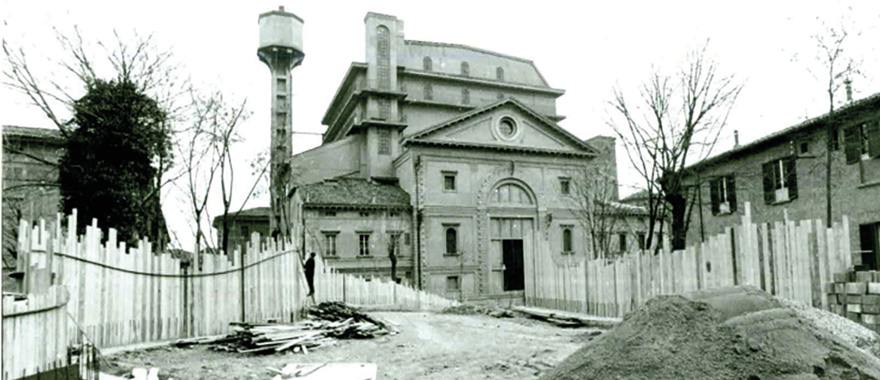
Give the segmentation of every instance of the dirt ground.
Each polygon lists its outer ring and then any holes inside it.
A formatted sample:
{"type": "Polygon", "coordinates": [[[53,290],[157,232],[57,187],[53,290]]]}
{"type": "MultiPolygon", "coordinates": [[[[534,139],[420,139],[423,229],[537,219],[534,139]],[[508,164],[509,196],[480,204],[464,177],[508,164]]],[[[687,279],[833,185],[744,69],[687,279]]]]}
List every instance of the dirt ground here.
{"type": "Polygon", "coordinates": [[[137,366],[159,366],[161,379],[272,379],[272,374],[266,367],[280,368],[290,363],[356,362],[377,363],[380,379],[534,379],[560,362],[598,334],[601,330],[582,328],[562,328],[549,324],[524,318],[501,319],[482,315],[454,315],[427,313],[370,312],[397,325],[401,334],[366,340],[345,340],[332,347],[322,347],[311,351],[306,355],[290,353],[264,356],[216,352],[203,347],[181,349],[170,347],[124,353],[109,358],[110,362],[118,366],[116,374],[129,373],[131,368],[137,366]]]}

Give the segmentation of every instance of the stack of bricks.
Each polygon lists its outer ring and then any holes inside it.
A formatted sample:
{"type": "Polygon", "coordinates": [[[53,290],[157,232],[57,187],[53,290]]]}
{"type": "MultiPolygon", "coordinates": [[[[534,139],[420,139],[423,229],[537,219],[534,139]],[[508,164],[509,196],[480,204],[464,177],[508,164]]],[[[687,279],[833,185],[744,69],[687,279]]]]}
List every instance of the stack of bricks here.
{"type": "Polygon", "coordinates": [[[827,284],[828,300],[831,311],[858,323],[875,332],[880,332],[880,271],[848,271],[834,274],[834,283],[827,284]]]}

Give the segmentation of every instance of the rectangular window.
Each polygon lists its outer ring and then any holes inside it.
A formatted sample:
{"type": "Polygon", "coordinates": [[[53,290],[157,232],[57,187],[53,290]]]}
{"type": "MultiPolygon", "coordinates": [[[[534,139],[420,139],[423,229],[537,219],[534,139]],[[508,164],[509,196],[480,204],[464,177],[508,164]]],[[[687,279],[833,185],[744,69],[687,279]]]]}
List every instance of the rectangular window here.
{"type": "Polygon", "coordinates": [[[443,176],[443,189],[446,191],[456,191],[456,172],[442,172],[443,176]]]}
{"type": "Polygon", "coordinates": [[[425,84],[424,89],[424,99],[427,100],[433,100],[433,88],[431,84],[425,84]]]}
{"type": "Polygon", "coordinates": [[[800,155],[801,154],[808,154],[809,152],[809,143],[807,142],[801,142],[799,148],[800,155]]]}
{"type": "Polygon", "coordinates": [[[410,233],[405,233],[404,236],[404,244],[406,245],[410,245],[411,243],[411,237],[410,233]]]}
{"type": "Polygon", "coordinates": [[[618,237],[619,247],[619,251],[622,252],[626,252],[627,250],[627,243],[626,234],[624,233],[619,233],[618,237]]]}
{"type": "Polygon", "coordinates": [[[385,98],[378,98],[379,112],[379,116],[378,114],[379,119],[386,120],[390,119],[391,109],[391,104],[389,99],[385,98]]]}
{"type": "Polygon", "coordinates": [[[458,276],[447,276],[446,279],[446,291],[449,292],[456,292],[460,291],[460,277],[458,276]]]}
{"type": "Polygon", "coordinates": [[[370,234],[359,234],[359,256],[365,257],[370,255],[370,234]]]}
{"type": "Polygon", "coordinates": [[[788,158],[779,159],[768,162],[763,165],[763,183],[765,203],[770,204],[792,200],[797,198],[798,194],[796,166],[796,161],[794,157],[786,157],[788,158]]]}
{"type": "Polygon", "coordinates": [[[391,130],[387,128],[379,128],[378,131],[378,154],[383,155],[391,155],[391,130]]]}
{"type": "Polygon", "coordinates": [[[443,224],[444,233],[445,239],[445,255],[459,255],[458,244],[458,224],[443,224]]]}
{"type": "Polygon", "coordinates": [[[562,195],[569,195],[570,193],[570,178],[566,178],[562,177],[560,178],[559,179],[560,187],[560,191],[562,195]]]}
{"type": "Polygon", "coordinates": [[[735,180],[733,175],[729,175],[719,177],[710,181],[710,197],[712,214],[715,215],[732,213],[736,211],[736,203],[735,180]]]}
{"type": "Polygon", "coordinates": [[[880,156],[880,121],[872,121],[848,127],[844,129],[844,145],[846,160],[848,164],[856,163],[862,160],[866,160],[880,156]]]}
{"type": "Polygon", "coordinates": [[[331,233],[324,233],[325,253],[324,251],[325,256],[337,256],[337,245],[336,243],[337,239],[337,235],[336,231],[331,233]]]}
{"type": "Polygon", "coordinates": [[[637,234],[638,246],[640,250],[642,250],[646,249],[646,233],[642,232],[638,232],[637,234]]]}
{"type": "Polygon", "coordinates": [[[470,94],[468,89],[467,88],[463,88],[465,89],[462,89],[462,104],[467,105],[471,104],[470,103],[470,94]]]}

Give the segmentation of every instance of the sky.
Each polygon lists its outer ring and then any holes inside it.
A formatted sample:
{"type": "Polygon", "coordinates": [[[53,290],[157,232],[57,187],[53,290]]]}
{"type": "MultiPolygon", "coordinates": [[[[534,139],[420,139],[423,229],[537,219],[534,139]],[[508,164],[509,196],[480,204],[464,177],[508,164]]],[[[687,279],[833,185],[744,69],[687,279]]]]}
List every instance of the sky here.
{"type": "MultiPolygon", "coordinates": [[[[822,31],[822,20],[831,26],[843,24],[852,32],[847,52],[860,60],[862,74],[853,80],[854,99],[880,92],[880,1],[646,1],[582,2],[552,1],[535,2],[505,1],[322,1],[298,2],[281,0],[236,2],[174,1],[125,2],[119,1],[24,1],[2,0],[0,36],[12,45],[23,47],[41,78],[62,75],[55,60],[61,52],[53,29],[70,30],[75,24],[87,41],[111,41],[114,29],[124,36],[152,34],[159,47],[171,50],[182,71],[200,88],[222,91],[229,99],[246,100],[251,114],[240,130],[243,140],[234,151],[238,163],[234,207],[238,208],[253,183],[247,162],[269,145],[270,77],[267,67],[257,59],[258,14],[283,6],[304,20],[304,62],[293,71],[293,130],[320,134],[325,128],[320,121],[351,61],[364,61],[364,15],[369,11],[394,15],[404,21],[406,39],[464,44],[533,60],[551,86],[567,91],[557,102],[557,113],[567,118],[558,124],[583,139],[599,135],[615,135],[607,122],[611,114],[609,104],[615,86],[635,99],[639,86],[655,70],[669,72],[682,65],[686,53],[708,43],[708,52],[718,63],[721,74],[732,74],[745,84],[717,145],[716,153],[732,148],[734,130],[743,144],[827,111],[829,105],[821,82],[807,68],[816,67],[816,48],[811,36],[822,31]]],[[[52,128],[52,123],[21,94],[0,85],[0,124],[52,128]]],[[[171,229],[176,231],[181,247],[192,247],[193,223],[180,189],[172,186],[163,195],[164,209],[171,229]]],[[[640,182],[621,146],[617,153],[622,196],[636,191],[640,182]]],[[[315,134],[294,134],[294,154],[320,145],[320,137],[315,134]]],[[[268,198],[264,192],[248,202],[247,207],[268,206],[268,198]]],[[[222,210],[218,195],[208,204],[211,216],[222,210]]],[[[100,57],[101,49],[95,46],[94,55],[100,57]]],[[[8,69],[5,59],[0,65],[3,71],[8,69]]]]}

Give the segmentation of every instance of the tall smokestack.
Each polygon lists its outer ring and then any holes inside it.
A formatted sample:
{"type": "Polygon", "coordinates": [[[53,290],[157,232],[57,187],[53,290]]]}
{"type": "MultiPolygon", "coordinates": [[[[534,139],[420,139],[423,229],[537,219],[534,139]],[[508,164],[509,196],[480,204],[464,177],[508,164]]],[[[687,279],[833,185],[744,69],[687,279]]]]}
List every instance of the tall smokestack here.
{"type": "Polygon", "coordinates": [[[286,236],[288,228],[286,202],[290,174],[291,140],[292,133],[291,122],[291,102],[292,88],[290,78],[290,71],[301,63],[304,57],[302,39],[303,25],[304,21],[293,13],[286,12],[283,6],[277,10],[260,14],[258,20],[260,30],[258,54],[259,59],[267,65],[271,72],[272,106],[271,110],[270,181],[271,206],[270,211],[270,231],[273,236],[286,236]]]}
{"type": "Polygon", "coordinates": [[[734,130],[734,137],[735,143],[734,148],[738,147],[740,145],[739,142],[738,130],[734,130]]]}

